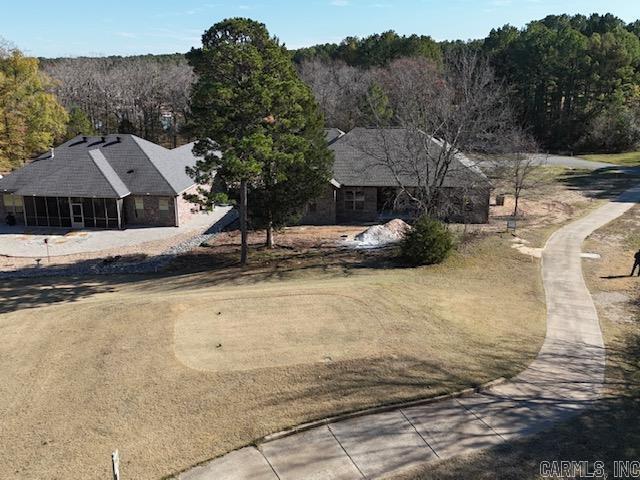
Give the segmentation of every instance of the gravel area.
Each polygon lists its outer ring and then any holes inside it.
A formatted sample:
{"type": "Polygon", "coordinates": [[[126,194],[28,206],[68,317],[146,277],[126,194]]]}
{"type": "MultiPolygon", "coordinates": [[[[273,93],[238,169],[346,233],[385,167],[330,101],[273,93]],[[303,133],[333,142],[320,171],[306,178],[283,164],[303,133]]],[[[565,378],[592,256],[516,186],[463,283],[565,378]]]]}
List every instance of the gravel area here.
{"type": "Polygon", "coordinates": [[[55,264],[45,265],[45,258],[38,262],[31,258],[23,258],[5,257],[0,260],[0,279],[24,278],[50,276],[65,276],[154,273],[163,269],[177,256],[188,252],[213,238],[236,219],[233,211],[204,233],[196,233],[192,232],[173,238],[130,247],[103,251],[98,253],[73,255],[52,258],[55,264]]]}

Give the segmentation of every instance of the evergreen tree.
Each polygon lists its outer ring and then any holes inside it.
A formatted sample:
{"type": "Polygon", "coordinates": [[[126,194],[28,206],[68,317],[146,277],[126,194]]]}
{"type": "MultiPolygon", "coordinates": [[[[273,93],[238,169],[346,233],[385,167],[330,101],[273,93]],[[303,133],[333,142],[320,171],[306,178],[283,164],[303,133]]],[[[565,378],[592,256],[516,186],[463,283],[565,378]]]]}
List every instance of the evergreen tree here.
{"type": "Polygon", "coordinates": [[[246,263],[249,201],[256,200],[250,212],[266,227],[269,246],[273,244],[273,228],[284,223],[309,200],[318,195],[330,177],[332,157],[324,139],[323,122],[310,90],[298,77],[288,52],[275,38],[271,38],[264,25],[249,19],[233,18],[217,23],[202,36],[202,48],[192,50],[187,56],[198,78],[192,92],[190,128],[199,139],[194,150],[204,157],[189,173],[200,184],[198,201],[206,205],[214,204],[217,197],[212,188],[214,177],[222,178],[238,199],[242,247],[241,264],[246,263]]]}

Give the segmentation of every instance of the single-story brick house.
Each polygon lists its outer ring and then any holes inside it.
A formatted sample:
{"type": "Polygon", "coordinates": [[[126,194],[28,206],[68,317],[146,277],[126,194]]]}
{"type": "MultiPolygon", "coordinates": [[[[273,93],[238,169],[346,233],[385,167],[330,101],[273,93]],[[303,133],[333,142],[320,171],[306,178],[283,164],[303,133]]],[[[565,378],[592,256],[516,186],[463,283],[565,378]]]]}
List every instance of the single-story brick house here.
{"type": "Polygon", "coordinates": [[[195,192],[196,184],[185,172],[186,166],[193,166],[198,159],[192,153],[193,143],[171,150],[134,136],[122,134],[98,137],[78,136],[66,142],[21,168],[0,179],[0,221],[11,214],[19,225],[52,227],[117,229],[133,226],[178,226],[196,211],[198,207],[186,201],[182,194],[195,192]]]}
{"type": "MultiPolygon", "coordinates": [[[[324,194],[306,207],[301,224],[331,224],[376,222],[392,218],[413,218],[415,211],[409,202],[400,195],[399,182],[409,189],[426,185],[425,179],[418,177],[434,170],[432,165],[427,165],[426,148],[433,149],[428,157],[433,158],[442,148],[442,142],[412,133],[402,128],[355,128],[346,134],[336,129],[329,129],[325,132],[329,147],[334,153],[333,177],[324,194]]],[[[442,199],[439,216],[442,220],[464,223],[484,223],[488,222],[491,184],[482,171],[464,155],[456,154],[451,163],[443,184],[441,194],[442,199]]]]}

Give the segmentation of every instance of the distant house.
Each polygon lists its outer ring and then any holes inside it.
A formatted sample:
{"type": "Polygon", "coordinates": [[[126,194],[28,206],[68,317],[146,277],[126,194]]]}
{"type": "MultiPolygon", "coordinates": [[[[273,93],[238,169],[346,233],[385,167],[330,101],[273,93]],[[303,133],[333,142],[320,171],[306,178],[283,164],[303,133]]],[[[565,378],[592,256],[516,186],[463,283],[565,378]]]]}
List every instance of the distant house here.
{"type": "MultiPolygon", "coordinates": [[[[336,129],[326,130],[326,137],[330,148],[334,153],[333,177],[324,194],[306,207],[302,220],[302,224],[326,224],[366,222],[375,222],[391,218],[412,218],[416,213],[411,203],[400,195],[399,181],[408,189],[417,188],[426,184],[425,179],[418,176],[434,169],[424,152],[429,147],[435,155],[442,147],[441,142],[427,137],[419,138],[401,128],[378,129],[374,128],[356,128],[346,134],[336,129]]],[[[465,155],[457,154],[451,163],[441,190],[442,201],[437,215],[443,220],[464,223],[487,223],[489,214],[489,201],[491,186],[486,176],[465,155]]]]}
{"type": "Polygon", "coordinates": [[[196,184],[186,173],[184,168],[194,165],[197,159],[192,153],[193,143],[171,150],[132,135],[122,135],[96,137],[77,136],[0,180],[0,221],[11,213],[18,224],[33,226],[79,228],[119,229],[129,226],[178,226],[190,216],[197,207],[183,199],[183,193],[195,192],[196,184]]]}

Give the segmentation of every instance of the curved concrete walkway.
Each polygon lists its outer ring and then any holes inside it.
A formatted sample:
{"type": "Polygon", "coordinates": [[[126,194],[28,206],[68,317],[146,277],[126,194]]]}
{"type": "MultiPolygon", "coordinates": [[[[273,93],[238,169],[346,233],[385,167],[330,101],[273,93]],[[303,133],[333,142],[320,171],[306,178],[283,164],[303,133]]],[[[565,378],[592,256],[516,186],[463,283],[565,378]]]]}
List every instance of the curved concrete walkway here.
{"type": "Polygon", "coordinates": [[[560,229],[549,240],[543,253],[542,273],[546,295],[548,314],[546,339],[536,360],[524,371],[509,382],[472,395],[419,406],[405,407],[324,425],[286,437],[237,450],[180,475],[181,480],[300,480],[381,478],[391,473],[431,461],[468,453],[519,437],[541,431],[587,407],[600,397],[604,378],[605,352],[597,313],[582,276],[581,245],[589,234],[621,215],[640,200],[640,187],[627,192],[615,201],[560,229]]]}

